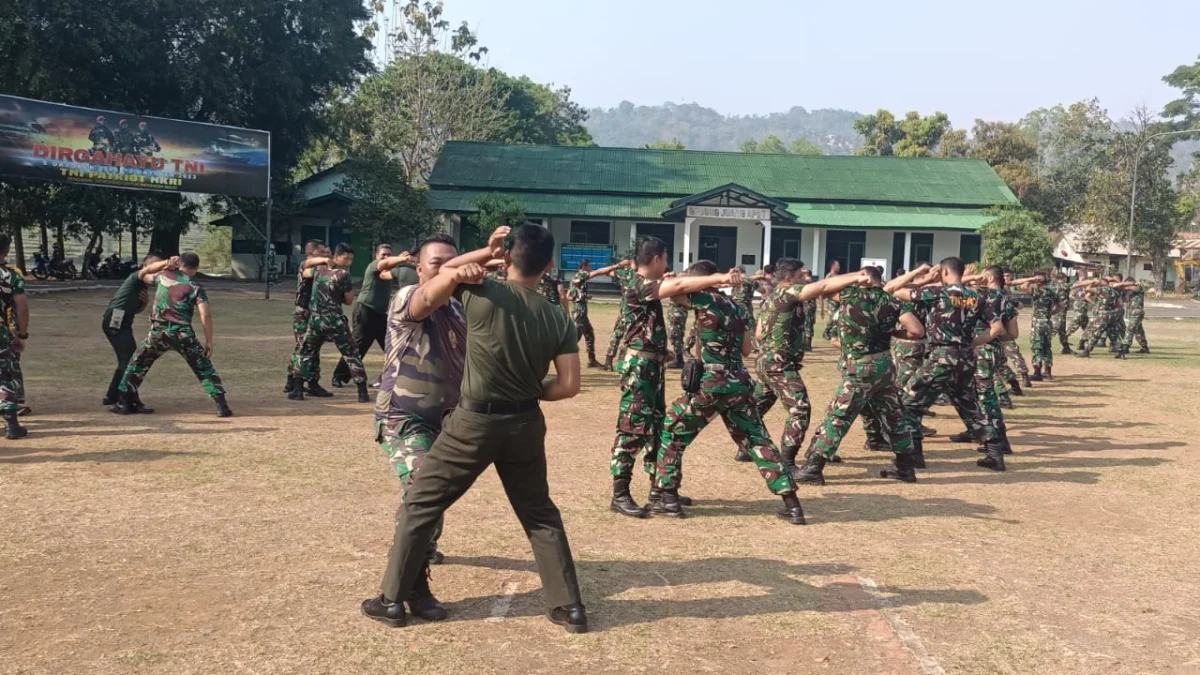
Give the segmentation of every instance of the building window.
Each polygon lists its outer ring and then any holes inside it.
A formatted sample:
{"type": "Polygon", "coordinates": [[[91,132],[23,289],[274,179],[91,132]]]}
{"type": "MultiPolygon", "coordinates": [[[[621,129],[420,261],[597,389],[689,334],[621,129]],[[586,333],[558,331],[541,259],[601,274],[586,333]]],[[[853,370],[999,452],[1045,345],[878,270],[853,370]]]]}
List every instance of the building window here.
{"type": "Polygon", "coordinates": [[[610,244],[610,223],[605,221],[585,221],[571,220],[570,243],[610,244]]]}
{"type": "Polygon", "coordinates": [[[842,273],[855,272],[861,270],[861,262],[865,249],[866,232],[862,231],[829,230],[826,234],[826,253],[825,257],[827,270],[835,260],[839,262],[842,273]]]}
{"type": "Polygon", "coordinates": [[[906,235],[904,232],[894,232],[893,236],[891,262],[893,275],[903,269],[906,269],[906,263],[904,259],[904,255],[906,235]]]}
{"type": "Polygon", "coordinates": [[[933,239],[934,235],[931,233],[912,233],[911,238],[912,246],[908,269],[913,269],[924,263],[933,263],[933,239]]]}
{"type": "Polygon", "coordinates": [[[783,242],[784,257],[799,259],[801,256],[801,241],[798,239],[788,239],[783,242]]]}
{"type": "Polygon", "coordinates": [[[1148,271],[1152,272],[1153,270],[1153,264],[1148,262],[1149,263],[1144,263],[1143,268],[1144,271],[1148,271]]]}
{"type": "Polygon", "coordinates": [[[981,235],[963,234],[960,239],[960,247],[959,256],[965,263],[978,263],[982,261],[981,254],[981,235]]]}

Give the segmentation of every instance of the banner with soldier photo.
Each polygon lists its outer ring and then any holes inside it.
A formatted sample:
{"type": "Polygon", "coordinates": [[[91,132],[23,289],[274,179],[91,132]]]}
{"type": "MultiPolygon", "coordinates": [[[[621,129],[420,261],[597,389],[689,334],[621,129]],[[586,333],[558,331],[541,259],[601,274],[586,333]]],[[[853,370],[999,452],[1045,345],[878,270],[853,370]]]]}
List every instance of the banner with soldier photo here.
{"type": "Polygon", "coordinates": [[[270,136],[267,132],[92,109],[0,95],[0,176],[131,189],[214,194],[267,199],[270,167],[270,136]]]}

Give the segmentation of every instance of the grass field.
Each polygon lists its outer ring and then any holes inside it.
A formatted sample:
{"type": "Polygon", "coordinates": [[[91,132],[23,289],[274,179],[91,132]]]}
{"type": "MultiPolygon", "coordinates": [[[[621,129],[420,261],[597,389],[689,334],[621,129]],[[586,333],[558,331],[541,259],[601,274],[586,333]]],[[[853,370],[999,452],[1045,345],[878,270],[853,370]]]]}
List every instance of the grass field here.
{"type": "MultiPolygon", "coordinates": [[[[33,341],[23,361],[33,415],[28,439],[0,445],[0,673],[657,673],[1200,673],[1200,543],[1200,462],[1196,432],[1200,321],[1147,321],[1153,355],[1120,362],[1099,353],[1089,361],[1060,356],[1053,381],[1037,385],[1008,415],[1015,452],[1004,475],[976,468],[974,449],[943,440],[960,426],[946,407],[932,423],[941,433],[925,445],[930,465],[914,486],[875,478],[886,457],[864,451],[858,426],[842,446],[846,464],[827,468],[828,486],[800,490],[810,525],[794,528],[773,517],[777,504],[752,467],[732,462],[733,446],[720,424],[710,427],[688,452],[685,492],[697,500],[689,519],[633,521],[607,512],[609,453],[618,395],[615,375],[586,370],[579,398],[546,406],[551,487],[571,537],[593,633],[573,637],[547,622],[528,546],[492,472],[448,513],[442,546],[448,564],[434,569],[433,587],[452,613],[450,622],[389,629],[361,617],[358,602],[377,592],[399,496],[397,480],[372,439],[371,412],[344,389],[333,399],[289,402],[280,391],[292,343],[287,299],[263,302],[254,291],[210,291],[218,332],[215,360],[237,417],[222,421],[178,356],[164,356],[150,374],[142,396],[158,414],[118,419],[99,406],[114,360],[98,325],[108,294],[82,292],[32,298],[33,341]]],[[[803,370],[818,422],[836,383],[834,351],[822,343],[803,370]]],[[[612,304],[592,307],[599,338],[605,343],[615,315],[612,304]]],[[[777,437],[783,422],[778,409],[766,420],[777,437]]],[[[639,476],[634,496],[644,502],[647,485],[639,476]]],[[[372,376],[381,366],[376,352],[366,360],[372,376]]],[[[332,373],[332,349],[325,349],[325,372],[332,373]]]]}

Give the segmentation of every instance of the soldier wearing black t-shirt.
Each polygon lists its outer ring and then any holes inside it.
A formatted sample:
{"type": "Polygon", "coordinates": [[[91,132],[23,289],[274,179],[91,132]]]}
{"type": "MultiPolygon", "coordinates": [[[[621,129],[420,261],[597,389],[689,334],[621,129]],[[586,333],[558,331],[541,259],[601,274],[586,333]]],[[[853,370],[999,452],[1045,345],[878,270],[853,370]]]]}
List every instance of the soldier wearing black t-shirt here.
{"type": "MultiPolygon", "coordinates": [[[[140,272],[136,271],[129,275],[119,288],[107,307],[102,319],[102,330],[109,341],[117,357],[118,364],[103,400],[103,405],[110,406],[117,403],[120,393],[119,388],[129,363],[138,346],[138,341],[134,336],[132,328],[135,316],[146,308],[150,299],[149,292],[140,277],[140,272]]],[[[152,413],[153,409],[144,406],[137,394],[133,395],[130,407],[132,411],[140,413],[152,413]]],[[[160,257],[152,254],[146,256],[141,265],[145,266],[161,261],[160,257]]]]}

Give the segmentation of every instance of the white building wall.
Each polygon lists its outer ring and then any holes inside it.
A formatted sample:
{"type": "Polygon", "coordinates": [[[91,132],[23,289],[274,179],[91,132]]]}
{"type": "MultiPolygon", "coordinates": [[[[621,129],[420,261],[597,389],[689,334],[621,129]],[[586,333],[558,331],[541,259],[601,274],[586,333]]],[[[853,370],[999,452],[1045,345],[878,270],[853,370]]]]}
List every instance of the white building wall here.
{"type": "Polygon", "coordinates": [[[864,257],[881,259],[885,261],[884,277],[889,279],[893,271],[892,267],[892,248],[893,230],[867,230],[864,257]]]}
{"type": "Polygon", "coordinates": [[[960,253],[961,233],[957,232],[943,232],[934,232],[933,245],[933,259],[929,263],[934,264],[947,257],[959,256],[960,253]]]}

